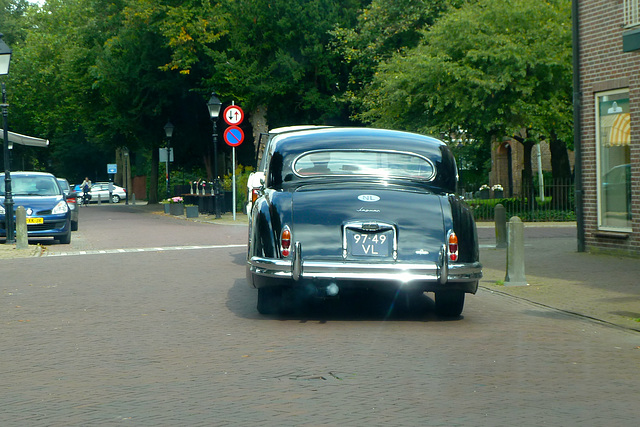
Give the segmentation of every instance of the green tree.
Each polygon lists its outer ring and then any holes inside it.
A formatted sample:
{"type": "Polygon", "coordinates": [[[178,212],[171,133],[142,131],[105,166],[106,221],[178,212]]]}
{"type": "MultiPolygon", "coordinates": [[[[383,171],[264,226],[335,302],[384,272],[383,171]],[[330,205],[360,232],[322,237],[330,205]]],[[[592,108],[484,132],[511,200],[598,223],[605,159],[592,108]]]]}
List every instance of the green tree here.
{"type": "Polygon", "coordinates": [[[11,46],[19,42],[23,41],[26,36],[26,30],[27,26],[25,22],[25,18],[28,10],[33,7],[27,0],[0,0],[0,33],[4,33],[4,42],[11,46]]]}
{"type": "Polygon", "coordinates": [[[162,30],[173,49],[172,61],[167,65],[167,69],[177,69],[184,73],[204,73],[203,87],[215,88],[223,98],[237,100],[251,115],[261,108],[268,113],[269,121],[275,125],[305,122],[318,123],[344,120],[343,112],[333,98],[339,91],[342,70],[338,56],[327,47],[331,38],[329,32],[335,25],[344,25],[354,20],[360,1],[313,0],[301,2],[278,0],[222,0],[218,8],[205,10],[200,25],[185,26],[186,21],[194,22],[190,15],[197,10],[190,1],[175,7],[169,14],[176,19],[163,25],[162,30]],[[220,10],[224,10],[226,15],[220,15],[220,10]]]}
{"type": "Polygon", "coordinates": [[[335,28],[331,33],[334,38],[331,43],[332,48],[341,55],[342,59],[348,68],[348,84],[345,88],[345,101],[352,103],[353,110],[360,111],[360,99],[362,92],[371,82],[378,67],[388,61],[390,57],[416,47],[423,38],[423,31],[433,25],[440,17],[453,8],[459,7],[470,0],[400,0],[391,2],[382,0],[373,0],[359,14],[355,25],[335,28]]]}
{"type": "Polygon", "coordinates": [[[460,129],[474,140],[487,144],[495,138],[511,136],[525,145],[525,180],[531,182],[531,147],[540,136],[554,135],[555,143],[562,144],[571,133],[571,45],[569,0],[550,0],[542,3],[523,0],[479,0],[449,13],[423,33],[424,39],[416,48],[397,54],[380,66],[363,99],[364,111],[359,118],[383,127],[398,127],[421,132],[451,134],[460,129]]]}
{"type": "Polygon", "coordinates": [[[97,34],[100,34],[101,16],[94,13],[92,8],[78,1],[49,0],[43,8],[31,7],[26,10],[22,28],[24,39],[15,44],[10,77],[11,81],[11,128],[18,132],[49,139],[51,143],[49,149],[31,149],[37,164],[46,166],[55,173],[73,180],[85,175],[94,176],[89,166],[92,162],[104,157],[104,151],[87,139],[87,132],[82,119],[96,99],[95,91],[91,90],[88,68],[92,65],[95,54],[93,48],[97,34]]]}

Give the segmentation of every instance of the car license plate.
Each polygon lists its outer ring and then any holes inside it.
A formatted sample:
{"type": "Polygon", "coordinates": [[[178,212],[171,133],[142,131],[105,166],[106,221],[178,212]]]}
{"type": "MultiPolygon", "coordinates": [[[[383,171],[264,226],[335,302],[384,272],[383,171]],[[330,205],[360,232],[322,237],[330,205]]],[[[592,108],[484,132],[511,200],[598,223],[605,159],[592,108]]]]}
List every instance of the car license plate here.
{"type": "Polygon", "coordinates": [[[34,217],[32,218],[26,218],[26,223],[29,224],[43,224],[43,218],[38,217],[34,217]]]}
{"type": "Polygon", "coordinates": [[[390,257],[390,248],[392,247],[393,233],[392,229],[381,232],[364,232],[347,228],[347,239],[349,252],[352,256],[373,257],[390,257]]]}

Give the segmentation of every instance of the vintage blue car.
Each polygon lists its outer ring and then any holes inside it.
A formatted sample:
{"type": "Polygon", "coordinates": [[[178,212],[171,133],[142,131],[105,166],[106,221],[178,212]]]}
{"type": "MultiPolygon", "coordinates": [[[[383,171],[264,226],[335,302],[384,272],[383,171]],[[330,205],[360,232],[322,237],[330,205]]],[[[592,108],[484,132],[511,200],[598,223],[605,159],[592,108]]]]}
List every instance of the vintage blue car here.
{"type": "Polygon", "coordinates": [[[469,207],[455,195],[458,177],[454,157],[445,143],[431,137],[405,132],[367,128],[325,128],[290,133],[280,136],[264,155],[268,164],[263,188],[251,211],[247,261],[247,278],[250,285],[258,290],[257,310],[263,314],[278,314],[291,310],[290,303],[304,297],[334,298],[354,292],[402,292],[417,298],[425,292],[435,292],[435,310],[440,316],[455,317],[462,313],[466,293],[475,293],[482,274],[475,223],[469,207]]]}

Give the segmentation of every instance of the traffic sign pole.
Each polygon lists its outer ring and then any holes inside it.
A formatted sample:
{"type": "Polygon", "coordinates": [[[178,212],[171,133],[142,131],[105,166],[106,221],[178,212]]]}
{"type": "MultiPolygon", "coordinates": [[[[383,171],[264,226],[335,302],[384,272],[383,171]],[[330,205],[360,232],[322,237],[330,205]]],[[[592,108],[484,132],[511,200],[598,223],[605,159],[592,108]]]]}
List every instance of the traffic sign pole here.
{"type": "Polygon", "coordinates": [[[244,120],[244,112],[239,106],[231,105],[224,110],[223,117],[225,121],[229,126],[224,133],[224,139],[227,144],[232,147],[232,163],[233,167],[232,178],[232,204],[233,220],[236,221],[236,147],[242,143],[244,139],[244,132],[238,125],[244,120]]]}

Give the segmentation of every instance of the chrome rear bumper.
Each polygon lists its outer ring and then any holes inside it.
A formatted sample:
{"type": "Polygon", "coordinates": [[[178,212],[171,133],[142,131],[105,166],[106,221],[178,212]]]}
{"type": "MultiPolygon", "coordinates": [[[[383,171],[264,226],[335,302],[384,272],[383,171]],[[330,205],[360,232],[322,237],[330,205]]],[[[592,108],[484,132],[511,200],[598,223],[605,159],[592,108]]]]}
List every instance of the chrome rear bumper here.
{"type": "Polygon", "coordinates": [[[399,262],[379,263],[370,263],[345,261],[341,262],[307,261],[295,259],[278,259],[258,257],[252,257],[249,261],[249,268],[252,273],[259,275],[277,278],[298,280],[305,279],[383,280],[404,282],[419,281],[430,281],[442,283],[451,282],[465,282],[479,280],[482,276],[482,266],[479,262],[469,263],[452,263],[440,266],[435,263],[403,263],[399,262]]]}

